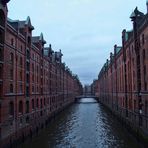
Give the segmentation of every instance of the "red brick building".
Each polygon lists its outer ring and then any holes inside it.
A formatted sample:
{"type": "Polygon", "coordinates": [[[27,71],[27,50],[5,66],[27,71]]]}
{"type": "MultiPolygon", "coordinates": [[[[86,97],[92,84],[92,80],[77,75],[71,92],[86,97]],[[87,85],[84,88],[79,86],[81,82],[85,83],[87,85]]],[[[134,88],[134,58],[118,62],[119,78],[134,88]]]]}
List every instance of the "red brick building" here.
{"type": "Polygon", "coordinates": [[[1,145],[5,144],[9,144],[13,142],[26,136],[31,135],[40,128],[44,126],[51,116],[52,116],[74,101],[74,98],[82,93],[82,86],[77,76],[73,75],[69,68],[65,66],[62,62],[62,56],[61,50],[57,52],[53,51],[50,44],[49,47],[45,47],[46,42],[43,37],[43,33],[39,36],[32,36],[32,32],[34,28],[29,17],[25,20],[21,21],[8,19],[7,16],[7,4],[8,0],[1,0],[0,3],[0,137],[1,145]]]}
{"type": "MultiPolygon", "coordinates": [[[[133,126],[138,127],[142,133],[146,133],[148,136],[148,77],[148,11],[145,15],[136,8],[130,17],[133,23],[133,29],[130,31],[123,30],[122,35],[122,46],[114,45],[114,52],[110,54],[110,59],[106,61],[99,74],[98,79],[95,84],[98,88],[95,93],[98,94],[99,100],[117,114],[125,119],[133,126]]],[[[148,1],[147,3],[147,11],[148,9],[148,1]]]]}

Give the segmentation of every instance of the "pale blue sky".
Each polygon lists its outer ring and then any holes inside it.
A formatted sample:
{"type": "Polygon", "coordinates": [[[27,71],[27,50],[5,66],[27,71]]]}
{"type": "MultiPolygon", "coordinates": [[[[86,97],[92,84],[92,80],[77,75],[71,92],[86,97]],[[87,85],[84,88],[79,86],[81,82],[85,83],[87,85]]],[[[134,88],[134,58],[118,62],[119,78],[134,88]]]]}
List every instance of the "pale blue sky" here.
{"type": "Polygon", "coordinates": [[[100,70],[107,58],[109,58],[109,54],[113,49],[114,44],[121,45],[121,33],[123,29],[131,30],[132,26],[132,23],[129,18],[130,15],[136,6],[142,11],[146,14],[146,0],[87,0],[24,0],[10,0],[8,7],[9,12],[8,15],[11,19],[16,19],[23,20],[30,16],[32,23],[35,28],[33,32],[34,35],[39,35],[42,31],[47,44],[52,44],[54,50],[62,49],[64,55],[63,60],[69,67],[74,73],[78,74],[80,79],[83,84],[88,84],[92,82],[97,76],[100,70]]]}

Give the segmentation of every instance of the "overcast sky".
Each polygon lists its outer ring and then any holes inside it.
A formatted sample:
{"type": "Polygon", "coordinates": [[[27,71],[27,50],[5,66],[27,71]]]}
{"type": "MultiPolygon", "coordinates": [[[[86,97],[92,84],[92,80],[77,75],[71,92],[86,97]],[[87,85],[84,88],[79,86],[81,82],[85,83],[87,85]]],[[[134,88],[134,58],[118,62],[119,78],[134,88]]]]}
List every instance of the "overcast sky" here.
{"type": "Polygon", "coordinates": [[[100,70],[107,58],[109,58],[109,54],[113,49],[114,44],[121,45],[121,33],[123,29],[131,30],[132,24],[129,18],[130,15],[136,6],[142,11],[146,14],[146,0],[82,0],[21,0],[10,0],[8,7],[9,12],[8,15],[11,19],[15,19],[24,20],[30,15],[32,24],[35,28],[32,35],[39,35],[42,31],[47,42],[47,46],[51,43],[54,50],[62,49],[64,55],[63,60],[76,75],[77,73],[80,79],[83,84],[88,84],[92,82],[97,76],[100,70]]]}

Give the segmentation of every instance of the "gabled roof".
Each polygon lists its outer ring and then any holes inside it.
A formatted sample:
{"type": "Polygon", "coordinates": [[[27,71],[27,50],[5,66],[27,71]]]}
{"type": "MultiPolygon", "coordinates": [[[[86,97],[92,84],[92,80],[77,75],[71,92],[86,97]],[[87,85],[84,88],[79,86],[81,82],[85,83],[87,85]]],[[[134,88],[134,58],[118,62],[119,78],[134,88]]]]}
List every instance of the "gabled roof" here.
{"type": "Polygon", "coordinates": [[[34,30],[34,27],[32,26],[30,17],[28,16],[25,22],[25,25],[28,25],[31,30],[34,30]]]}
{"type": "Polygon", "coordinates": [[[122,47],[118,47],[120,46],[116,47],[116,53],[117,55],[120,51],[122,47]]]}
{"type": "Polygon", "coordinates": [[[8,17],[7,22],[15,29],[17,29],[24,28],[27,24],[28,26],[32,31],[34,28],[31,24],[31,21],[29,15],[26,20],[21,21],[17,20],[13,20],[9,18],[8,17]]]}
{"type": "Polygon", "coordinates": [[[43,37],[43,33],[41,33],[40,36],[33,36],[32,39],[33,44],[34,43],[38,43],[40,41],[45,44],[46,42],[43,37]]]}
{"type": "Polygon", "coordinates": [[[132,36],[133,32],[133,30],[129,30],[131,31],[126,31],[125,34],[125,41],[126,41],[132,36]]]}
{"type": "Polygon", "coordinates": [[[144,15],[145,14],[141,12],[137,9],[139,8],[137,6],[135,9],[130,16],[130,17],[132,20],[136,17],[143,17],[144,15]]]}

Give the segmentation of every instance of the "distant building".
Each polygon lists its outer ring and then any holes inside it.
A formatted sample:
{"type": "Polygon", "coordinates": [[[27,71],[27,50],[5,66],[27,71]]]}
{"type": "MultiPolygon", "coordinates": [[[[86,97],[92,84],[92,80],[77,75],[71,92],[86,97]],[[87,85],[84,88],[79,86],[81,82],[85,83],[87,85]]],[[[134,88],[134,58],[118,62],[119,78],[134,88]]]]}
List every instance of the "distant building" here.
{"type": "Polygon", "coordinates": [[[89,85],[84,85],[83,91],[83,95],[87,96],[90,95],[91,95],[91,86],[89,85]]]}
{"type": "Polygon", "coordinates": [[[30,135],[34,132],[45,125],[49,118],[57,112],[61,110],[66,106],[74,101],[75,96],[82,94],[82,86],[77,76],[73,75],[69,68],[62,62],[62,56],[61,50],[57,52],[53,52],[51,45],[45,48],[46,41],[45,41],[42,33],[38,36],[32,36],[32,32],[34,29],[29,16],[26,20],[21,21],[17,20],[12,20],[7,17],[7,4],[8,0],[1,0],[0,3],[0,145],[9,144],[13,143],[15,140],[24,138],[26,136],[30,135]]]}

